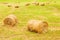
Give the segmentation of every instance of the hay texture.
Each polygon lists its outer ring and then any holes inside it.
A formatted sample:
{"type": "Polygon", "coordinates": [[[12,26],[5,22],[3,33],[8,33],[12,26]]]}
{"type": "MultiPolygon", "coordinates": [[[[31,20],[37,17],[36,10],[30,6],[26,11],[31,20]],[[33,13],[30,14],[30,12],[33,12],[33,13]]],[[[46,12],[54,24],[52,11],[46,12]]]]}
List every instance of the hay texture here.
{"type": "Polygon", "coordinates": [[[39,5],[39,2],[34,2],[31,4],[33,4],[37,6],[39,5]]]}
{"type": "Polygon", "coordinates": [[[44,21],[38,20],[30,20],[29,22],[28,20],[27,27],[28,25],[28,30],[34,32],[39,33],[43,33],[47,32],[48,28],[48,23],[44,21]]]}
{"type": "Polygon", "coordinates": [[[29,6],[30,4],[31,3],[26,3],[25,6],[29,6]]]}
{"type": "Polygon", "coordinates": [[[17,6],[16,4],[15,8],[19,8],[18,4],[17,6]]]}
{"type": "Polygon", "coordinates": [[[3,21],[4,25],[7,25],[12,26],[16,25],[17,21],[17,19],[15,15],[11,14],[12,15],[8,15],[3,21]]]}

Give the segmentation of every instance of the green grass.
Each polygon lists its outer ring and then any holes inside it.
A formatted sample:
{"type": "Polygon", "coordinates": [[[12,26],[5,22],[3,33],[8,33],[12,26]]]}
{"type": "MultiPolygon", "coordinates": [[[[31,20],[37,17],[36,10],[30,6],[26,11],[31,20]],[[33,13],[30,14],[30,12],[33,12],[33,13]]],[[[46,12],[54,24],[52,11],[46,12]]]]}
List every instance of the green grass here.
{"type": "Polygon", "coordinates": [[[0,40],[60,40],[60,31],[58,30],[54,31],[48,30],[48,32],[44,34],[40,34],[32,32],[30,32],[27,30],[27,26],[26,25],[28,21],[28,20],[33,19],[44,20],[48,22],[49,24],[49,29],[51,27],[55,28],[53,27],[59,27],[60,29],[60,3],[59,5],[60,1],[60,0],[49,0],[49,1],[47,0],[37,0],[37,2],[49,2],[50,1],[50,3],[50,4],[43,6],[37,6],[33,5],[27,6],[23,6],[21,5],[19,8],[7,7],[8,6],[2,3],[8,2],[6,3],[10,3],[14,4],[12,3],[17,4],[17,2],[20,6],[20,2],[22,5],[24,2],[32,2],[35,0],[0,0],[1,4],[0,2],[1,6],[0,4],[0,40]],[[2,26],[2,22],[4,18],[8,15],[10,14],[12,14],[16,15],[19,23],[14,27],[2,26]],[[56,1],[56,3],[54,2],[56,1]],[[55,14],[56,14],[56,15],[55,16],[55,14]]]}

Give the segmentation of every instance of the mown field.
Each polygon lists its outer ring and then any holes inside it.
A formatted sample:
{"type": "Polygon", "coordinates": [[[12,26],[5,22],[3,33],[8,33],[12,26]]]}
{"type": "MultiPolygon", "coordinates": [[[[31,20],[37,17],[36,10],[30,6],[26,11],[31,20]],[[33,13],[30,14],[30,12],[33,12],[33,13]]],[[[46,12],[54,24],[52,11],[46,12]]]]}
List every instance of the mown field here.
{"type": "Polygon", "coordinates": [[[60,0],[0,0],[0,40],[60,40],[60,0]],[[49,29],[47,33],[41,34],[36,33],[28,31],[27,29],[27,25],[26,27],[28,21],[31,19],[44,20],[48,22],[49,26],[49,29]],[[2,22],[4,18],[8,15],[10,14],[12,14],[16,15],[17,18],[19,23],[15,26],[14,27],[2,26],[2,22]],[[30,2],[31,3],[36,1],[40,3],[43,2],[47,2],[50,4],[46,4],[45,6],[38,5],[38,6],[32,4],[28,6],[25,6],[25,3],[30,2]],[[7,3],[11,5],[13,6],[9,7],[5,4],[3,3],[7,3]],[[15,5],[19,5],[19,8],[15,8],[15,5]]]}

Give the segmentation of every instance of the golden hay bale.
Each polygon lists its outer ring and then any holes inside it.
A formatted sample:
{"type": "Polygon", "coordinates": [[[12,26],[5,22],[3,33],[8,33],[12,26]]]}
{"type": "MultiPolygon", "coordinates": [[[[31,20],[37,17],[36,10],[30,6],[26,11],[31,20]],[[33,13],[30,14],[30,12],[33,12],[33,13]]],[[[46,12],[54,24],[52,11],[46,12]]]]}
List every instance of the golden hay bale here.
{"type": "Polygon", "coordinates": [[[17,21],[17,19],[15,15],[8,15],[3,21],[4,25],[7,25],[12,26],[16,25],[17,21]]]}
{"type": "Polygon", "coordinates": [[[18,4],[17,6],[16,4],[15,8],[19,8],[18,4]]]}
{"type": "Polygon", "coordinates": [[[41,6],[45,6],[44,2],[43,4],[42,2],[41,6]]]}
{"type": "Polygon", "coordinates": [[[44,21],[38,20],[32,20],[28,21],[28,22],[27,26],[29,31],[31,31],[39,33],[43,33],[47,32],[48,27],[48,23],[44,21]]]}
{"type": "Polygon", "coordinates": [[[39,2],[34,2],[31,4],[33,4],[37,6],[39,5],[39,2]]]}
{"type": "Polygon", "coordinates": [[[7,6],[10,7],[12,6],[8,4],[7,6]]]}
{"type": "Polygon", "coordinates": [[[40,5],[41,6],[49,5],[49,2],[41,2],[40,5]]]}
{"type": "Polygon", "coordinates": [[[26,3],[25,6],[29,6],[30,4],[31,3],[26,3]]]}

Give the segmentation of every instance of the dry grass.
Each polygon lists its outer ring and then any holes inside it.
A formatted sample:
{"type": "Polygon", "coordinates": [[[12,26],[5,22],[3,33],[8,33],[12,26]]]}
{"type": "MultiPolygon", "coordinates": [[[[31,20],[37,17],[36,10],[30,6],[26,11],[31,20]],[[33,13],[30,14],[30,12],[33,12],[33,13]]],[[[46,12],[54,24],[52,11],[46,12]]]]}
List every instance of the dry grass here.
{"type": "MultiPolygon", "coordinates": [[[[60,3],[59,5],[60,1],[58,0],[51,0],[53,1],[50,0],[50,3],[48,5],[42,6],[37,6],[31,5],[27,7],[26,7],[24,3],[31,1],[30,2],[33,0],[26,0],[28,1],[24,0],[17,0],[19,1],[15,0],[8,0],[10,1],[6,0],[0,0],[1,4],[0,3],[0,40],[60,40],[60,30],[56,30],[55,32],[55,27],[59,27],[56,29],[60,28],[60,16],[58,15],[59,16],[54,15],[56,11],[57,15],[58,14],[60,13],[60,3]],[[48,29],[49,28],[50,28],[47,33],[41,34],[36,33],[28,31],[26,25],[27,21],[31,19],[35,19],[40,20],[40,18],[43,20],[44,20],[48,21],[49,25],[48,29]],[[2,23],[2,19],[5,19],[3,18],[10,14],[12,13],[17,16],[19,23],[14,27],[2,26],[1,21],[2,23]],[[6,4],[2,4],[4,2],[2,1],[7,2],[12,4],[12,7],[7,7],[6,4]],[[17,10],[15,7],[15,3],[16,5],[18,1],[19,2],[18,5],[20,6],[17,10]],[[53,29],[54,27],[54,31],[53,29]],[[52,32],[51,30],[52,28],[52,32]],[[23,1],[24,1],[24,2],[23,3],[23,1]],[[55,1],[57,2],[54,2],[55,1]],[[41,16],[42,17],[40,17],[40,16],[41,16]]],[[[46,1],[45,2],[48,0],[36,0],[39,2],[44,1],[42,2],[46,1]]]]}

